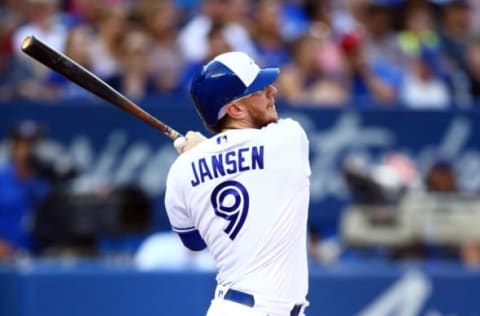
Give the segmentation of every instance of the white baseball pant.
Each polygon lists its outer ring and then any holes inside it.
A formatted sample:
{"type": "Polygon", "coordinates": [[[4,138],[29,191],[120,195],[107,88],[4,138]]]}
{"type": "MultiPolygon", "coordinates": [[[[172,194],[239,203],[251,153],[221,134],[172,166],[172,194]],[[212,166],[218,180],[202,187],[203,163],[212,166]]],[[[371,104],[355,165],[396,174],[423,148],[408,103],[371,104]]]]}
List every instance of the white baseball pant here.
{"type": "MultiPolygon", "coordinates": [[[[215,296],[211,303],[206,316],[291,316],[292,314],[293,304],[280,304],[271,300],[255,296],[255,305],[252,307],[224,298],[229,289],[219,285],[215,291],[215,296]]],[[[305,316],[303,309],[296,315],[301,316],[305,316]]]]}

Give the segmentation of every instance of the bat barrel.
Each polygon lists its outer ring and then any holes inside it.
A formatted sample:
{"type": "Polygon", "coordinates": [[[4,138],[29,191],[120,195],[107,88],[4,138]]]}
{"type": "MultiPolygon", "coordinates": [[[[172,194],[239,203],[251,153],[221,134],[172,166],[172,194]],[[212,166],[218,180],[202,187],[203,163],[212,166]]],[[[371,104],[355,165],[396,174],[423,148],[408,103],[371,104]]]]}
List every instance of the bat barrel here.
{"type": "Polygon", "coordinates": [[[21,47],[22,51],[27,52],[32,45],[30,44],[36,39],[32,36],[26,36],[22,42],[22,46],[21,47]]]}

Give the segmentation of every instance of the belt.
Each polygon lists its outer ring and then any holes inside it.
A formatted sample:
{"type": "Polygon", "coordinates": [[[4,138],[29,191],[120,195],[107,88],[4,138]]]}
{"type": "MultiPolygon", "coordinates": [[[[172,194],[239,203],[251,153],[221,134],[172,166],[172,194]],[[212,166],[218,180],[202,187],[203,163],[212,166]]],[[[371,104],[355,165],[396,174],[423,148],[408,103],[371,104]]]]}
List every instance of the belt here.
{"type": "MultiPolygon", "coordinates": [[[[228,289],[225,295],[224,294],[224,299],[232,301],[241,304],[251,307],[253,307],[255,303],[255,300],[253,295],[236,290],[232,289],[228,289]]],[[[302,304],[298,304],[293,306],[293,308],[290,313],[290,316],[296,316],[300,315],[300,312],[302,308],[302,304]]]]}

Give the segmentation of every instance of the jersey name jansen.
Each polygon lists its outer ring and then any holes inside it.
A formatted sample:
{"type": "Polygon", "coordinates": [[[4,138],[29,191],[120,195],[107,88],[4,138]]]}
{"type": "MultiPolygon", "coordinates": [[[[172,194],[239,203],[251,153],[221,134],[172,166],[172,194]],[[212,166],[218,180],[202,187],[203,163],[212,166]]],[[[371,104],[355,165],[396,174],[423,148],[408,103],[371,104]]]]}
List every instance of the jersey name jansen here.
{"type": "Polygon", "coordinates": [[[246,171],[260,169],[264,169],[264,145],[255,146],[239,148],[234,150],[223,153],[219,153],[206,158],[201,158],[191,163],[192,171],[192,176],[191,185],[194,187],[208,180],[210,180],[224,176],[246,171]]]}

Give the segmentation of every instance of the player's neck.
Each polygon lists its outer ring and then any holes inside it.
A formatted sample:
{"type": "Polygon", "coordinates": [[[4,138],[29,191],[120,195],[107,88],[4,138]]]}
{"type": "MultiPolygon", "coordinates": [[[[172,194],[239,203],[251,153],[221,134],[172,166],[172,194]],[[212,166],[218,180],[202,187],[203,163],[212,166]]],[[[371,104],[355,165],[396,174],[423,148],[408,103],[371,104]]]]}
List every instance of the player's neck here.
{"type": "Polygon", "coordinates": [[[235,129],[239,129],[256,128],[256,127],[249,123],[249,122],[241,120],[229,120],[224,126],[222,129],[222,132],[229,130],[235,129]]]}

